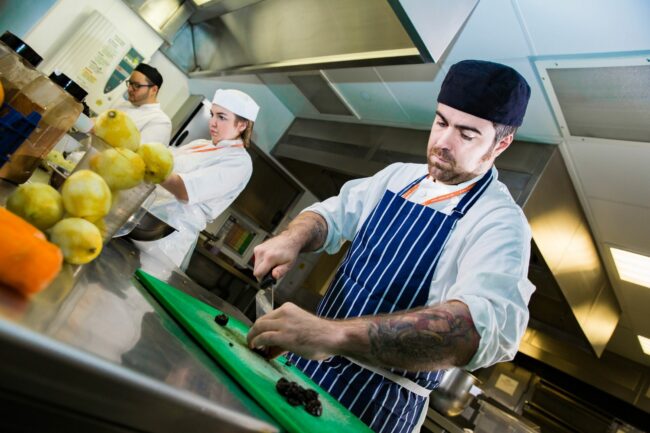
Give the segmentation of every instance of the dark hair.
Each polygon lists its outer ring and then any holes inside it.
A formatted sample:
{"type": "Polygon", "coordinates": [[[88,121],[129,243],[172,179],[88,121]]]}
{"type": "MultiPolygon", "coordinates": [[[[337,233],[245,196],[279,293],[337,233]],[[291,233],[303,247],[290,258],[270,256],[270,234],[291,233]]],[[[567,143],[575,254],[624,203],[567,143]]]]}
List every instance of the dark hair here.
{"type": "Polygon", "coordinates": [[[151,83],[155,85],[160,89],[162,85],[163,81],[163,77],[156,68],[144,63],[141,63],[136,66],[135,70],[143,74],[151,83]]]}
{"type": "Polygon", "coordinates": [[[517,126],[513,126],[496,123],[492,122],[495,130],[495,137],[494,142],[495,144],[499,142],[504,138],[511,134],[515,134],[517,130],[517,126]]]}
{"type": "Polygon", "coordinates": [[[245,118],[236,114],[235,115],[235,120],[238,122],[246,122],[247,125],[246,128],[240,135],[241,138],[245,147],[249,147],[253,129],[254,123],[253,121],[245,118]]]}

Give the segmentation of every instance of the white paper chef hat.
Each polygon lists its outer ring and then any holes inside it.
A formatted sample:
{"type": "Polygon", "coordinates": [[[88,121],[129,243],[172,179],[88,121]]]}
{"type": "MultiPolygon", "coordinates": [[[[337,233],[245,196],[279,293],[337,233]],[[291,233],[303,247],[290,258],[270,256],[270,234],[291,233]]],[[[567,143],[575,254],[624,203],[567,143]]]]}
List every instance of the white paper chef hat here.
{"type": "Polygon", "coordinates": [[[260,108],[256,102],[247,94],[238,90],[232,89],[218,89],[215,93],[212,103],[219,105],[248,120],[255,121],[260,108]]]}

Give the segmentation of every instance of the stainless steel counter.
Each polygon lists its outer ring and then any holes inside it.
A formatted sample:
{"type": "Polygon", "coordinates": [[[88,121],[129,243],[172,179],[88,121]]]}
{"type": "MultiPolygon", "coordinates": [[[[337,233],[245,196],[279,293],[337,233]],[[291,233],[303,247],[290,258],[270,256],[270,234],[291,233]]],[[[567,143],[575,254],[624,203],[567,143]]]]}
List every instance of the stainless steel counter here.
{"type": "MultiPolygon", "coordinates": [[[[13,417],[3,416],[3,425],[41,427],[45,431],[57,431],[52,421],[90,431],[202,432],[279,431],[277,424],[227,376],[177,324],[133,277],[133,272],[139,268],[208,303],[246,322],[247,318],[236,309],[194,283],[163,256],[141,252],[127,240],[116,239],[107,245],[98,259],[81,267],[66,266],[50,287],[29,300],[0,287],[0,405],[2,412],[13,411],[13,417]],[[34,416],[33,408],[40,408],[39,416],[34,416]]],[[[0,187],[0,197],[6,196],[7,186],[0,187]]]]}

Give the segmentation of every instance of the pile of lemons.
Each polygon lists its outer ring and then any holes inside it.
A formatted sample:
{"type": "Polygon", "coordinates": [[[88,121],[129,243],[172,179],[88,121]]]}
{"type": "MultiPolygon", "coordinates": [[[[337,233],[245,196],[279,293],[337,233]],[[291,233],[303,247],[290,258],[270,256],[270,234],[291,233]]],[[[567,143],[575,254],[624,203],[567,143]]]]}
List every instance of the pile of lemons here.
{"type": "Polygon", "coordinates": [[[60,247],[65,260],[72,264],[85,264],[96,258],[102,250],[102,236],[103,218],[109,214],[115,195],[118,191],[132,188],[143,182],[160,183],[168,177],[173,167],[173,157],[171,151],[161,143],[140,144],[140,134],[132,120],[123,112],[109,109],[95,120],[94,134],[113,147],[92,156],[89,169],[83,169],[73,172],[62,185],[60,193],[48,184],[30,183],[19,186],[8,199],[6,208],[42,230],[47,230],[51,242],[60,247]]]}

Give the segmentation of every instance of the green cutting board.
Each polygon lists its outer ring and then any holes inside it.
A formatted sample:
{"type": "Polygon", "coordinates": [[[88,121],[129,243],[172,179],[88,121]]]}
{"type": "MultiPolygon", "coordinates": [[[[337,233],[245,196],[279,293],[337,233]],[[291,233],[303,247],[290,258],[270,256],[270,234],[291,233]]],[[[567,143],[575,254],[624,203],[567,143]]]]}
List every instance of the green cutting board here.
{"type": "Polygon", "coordinates": [[[169,285],[138,269],[135,275],[158,301],[202,346],[255,400],[289,432],[298,433],[334,432],[338,433],[353,432],[372,432],[372,430],[296,367],[286,365],[286,358],[282,357],[268,361],[247,347],[246,337],[249,327],[230,316],[226,326],[220,326],[214,322],[214,317],[222,312],[169,285]],[[275,390],[275,383],[282,377],[295,382],[304,388],[314,389],[319,395],[322,406],[322,416],[316,417],[307,413],[303,406],[292,406],[275,390]]]}

